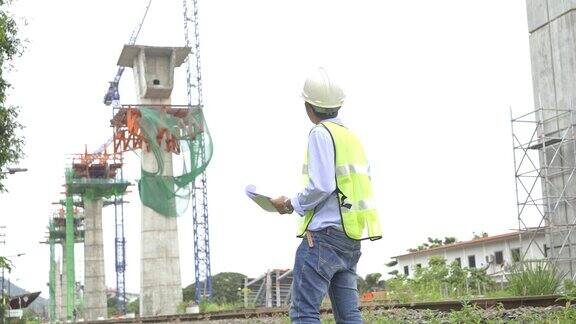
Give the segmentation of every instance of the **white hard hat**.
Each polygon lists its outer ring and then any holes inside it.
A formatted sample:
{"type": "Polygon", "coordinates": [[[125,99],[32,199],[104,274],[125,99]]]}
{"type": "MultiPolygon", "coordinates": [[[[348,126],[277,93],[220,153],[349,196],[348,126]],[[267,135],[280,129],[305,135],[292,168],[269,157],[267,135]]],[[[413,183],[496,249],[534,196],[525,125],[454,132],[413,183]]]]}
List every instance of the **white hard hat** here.
{"type": "Polygon", "coordinates": [[[331,110],[342,106],[345,96],[343,90],[335,83],[329,77],[325,69],[320,67],[306,80],[302,94],[303,99],[314,106],[331,110]]]}

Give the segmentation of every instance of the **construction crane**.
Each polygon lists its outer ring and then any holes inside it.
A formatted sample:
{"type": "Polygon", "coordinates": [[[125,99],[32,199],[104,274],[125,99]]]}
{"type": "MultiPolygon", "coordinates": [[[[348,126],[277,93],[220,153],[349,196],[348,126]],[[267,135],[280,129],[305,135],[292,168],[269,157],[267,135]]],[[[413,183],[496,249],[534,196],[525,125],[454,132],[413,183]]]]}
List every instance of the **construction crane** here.
{"type": "MultiPolygon", "coordinates": [[[[119,102],[120,98],[118,86],[121,78],[124,71],[125,67],[119,67],[117,72],[113,80],[109,82],[109,87],[104,97],[104,105],[110,106],[114,102],[119,102]]],[[[133,31],[130,37],[128,44],[134,45],[137,39],[146,17],[151,4],[152,0],[149,0],[147,5],[145,9],[144,15],[139,23],[133,31]]]]}
{"type": "MultiPolygon", "coordinates": [[[[116,196],[114,196],[115,230],[115,259],[116,281],[116,297],[117,307],[120,314],[126,314],[127,307],[125,279],[126,261],[126,243],[124,231],[124,224],[123,205],[124,201],[116,196]]],[[[119,67],[113,81],[110,82],[109,87],[104,97],[104,104],[108,106],[112,105],[114,114],[114,109],[120,108],[119,83],[125,68],[119,67]]],[[[148,0],[144,13],[140,21],[136,27],[132,32],[128,44],[132,45],[135,44],[149,10],[152,0],[148,0]]],[[[101,153],[105,151],[107,146],[112,142],[112,137],[98,149],[97,153],[101,153]]],[[[119,177],[123,178],[123,173],[121,168],[119,177]]]]}
{"type": "MultiPolygon", "coordinates": [[[[198,304],[203,299],[210,299],[212,292],[209,237],[208,210],[207,181],[205,170],[193,183],[191,196],[192,202],[193,229],[195,268],[195,300],[198,304]]],[[[186,46],[191,48],[191,52],[187,60],[187,87],[188,105],[192,106],[194,105],[203,108],[200,57],[199,31],[198,28],[198,0],[183,0],[185,39],[186,46]]],[[[202,161],[206,160],[205,149],[205,142],[201,140],[199,153],[202,161]]]]}

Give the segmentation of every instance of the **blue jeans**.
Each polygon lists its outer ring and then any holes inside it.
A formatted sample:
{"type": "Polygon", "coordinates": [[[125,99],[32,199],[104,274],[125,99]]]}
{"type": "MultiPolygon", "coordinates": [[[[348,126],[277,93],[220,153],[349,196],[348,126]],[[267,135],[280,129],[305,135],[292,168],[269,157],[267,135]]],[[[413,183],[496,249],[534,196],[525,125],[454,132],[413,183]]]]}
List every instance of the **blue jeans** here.
{"type": "Polygon", "coordinates": [[[305,237],[297,250],[293,272],[292,296],[290,311],[290,316],[292,323],[320,323],[320,305],[328,292],[331,301],[333,314],[337,323],[362,323],[361,315],[358,306],[358,298],[356,266],[361,254],[360,249],[360,242],[347,238],[343,232],[332,228],[327,228],[316,232],[310,232],[313,238],[313,247],[309,247],[308,241],[305,237]]]}

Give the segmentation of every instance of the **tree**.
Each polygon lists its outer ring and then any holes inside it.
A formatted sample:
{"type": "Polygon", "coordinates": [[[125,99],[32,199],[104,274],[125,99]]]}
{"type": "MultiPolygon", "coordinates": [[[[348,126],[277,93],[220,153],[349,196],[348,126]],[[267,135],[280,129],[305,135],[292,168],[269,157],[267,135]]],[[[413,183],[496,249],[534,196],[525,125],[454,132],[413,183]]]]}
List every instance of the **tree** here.
{"type": "Polygon", "coordinates": [[[456,243],[457,241],[456,237],[445,237],[443,244],[446,245],[456,243]]]}
{"type": "MultiPolygon", "coordinates": [[[[18,135],[18,131],[24,127],[17,120],[19,108],[15,106],[6,105],[7,90],[11,87],[6,79],[5,72],[11,69],[13,60],[22,53],[22,48],[21,41],[18,37],[18,32],[17,25],[12,15],[6,9],[12,0],[0,0],[0,170],[11,163],[16,163],[23,155],[23,139],[18,135]]],[[[0,172],[0,192],[4,192],[7,190],[1,182],[6,176],[6,174],[0,172]]]]}
{"type": "Polygon", "coordinates": [[[11,261],[5,257],[1,256],[0,257],[0,269],[4,269],[8,271],[9,273],[12,269],[13,265],[11,261]]]}
{"type": "MultiPolygon", "coordinates": [[[[0,318],[4,320],[5,310],[7,309],[7,305],[9,301],[9,296],[5,295],[4,291],[0,291],[0,318]]],[[[1,256],[0,257],[0,271],[5,270],[9,272],[11,272],[13,265],[11,261],[5,257],[1,256]]]]}
{"type": "Polygon", "coordinates": [[[112,317],[120,314],[118,307],[117,309],[118,299],[114,296],[112,297],[107,298],[107,311],[108,317],[112,317]]]}
{"type": "Polygon", "coordinates": [[[367,291],[376,291],[383,290],[385,285],[385,281],[380,279],[383,275],[379,273],[372,273],[365,276],[365,283],[367,291]]]}
{"type": "Polygon", "coordinates": [[[220,273],[212,277],[212,284],[213,292],[212,297],[213,301],[220,304],[227,303],[236,303],[240,302],[240,296],[238,291],[243,288],[244,284],[244,280],[246,276],[242,274],[233,272],[223,272],[225,273],[220,273]]]}
{"type": "Polygon", "coordinates": [[[473,240],[479,239],[481,238],[485,238],[489,236],[487,232],[482,231],[481,234],[475,234],[477,233],[473,232],[473,240]]]}
{"type": "Polygon", "coordinates": [[[444,240],[437,238],[428,237],[426,242],[423,243],[417,246],[417,248],[410,248],[407,250],[411,253],[419,251],[437,247],[445,245],[452,244],[457,242],[457,238],[455,237],[445,237],[444,240]]]}
{"type": "Polygon", "coordinates": [[[364,293],[368,292],[368,288],[366,284],[366,282],[361,276],[357,276],[357,288],[359,292],[360,295],[364,294],[364,293]]]}
{"type": "Polygon", "coordinates": [[[183,288],[183,301],[185,302],[189,302],[194,300],[195,296],[195,283],[193,283],[187,286],[188,287],[183,288]]]}
{"type": "Polygon", "coordinates": [[[440,246],[444,243],[443,242],[441,239],[428,237],[428,242],[430,243],[430,247],[435,247],[440,246]]]}
{"type": "Polygon", "coordinates": [[[40,323],[41,317],[35,311],[28,307],[23,310],[23,317],[19,320],[23,323],[29,324],[34,323],[40,323]]]}
{"type": "Polygon", "coordinates": [[[128,303],[127,308],[127,312],[130,313],[135,313],[133,314],[139,315],[139,298],[137,298],[131,302],[128,303]]]}
{"type": "MultiPolygon", "coordinates": [[[[212,301],[218,304],[233,303],[238,303],[242,300],[239,292],[243,287],[246,276],[240,273],[230,272],[223,272],[212,277],[212,301]]],[[[193,283],[183,289],[183,300],[186,302],[193,301],[195,297],[195,283],[193,283]]]]}

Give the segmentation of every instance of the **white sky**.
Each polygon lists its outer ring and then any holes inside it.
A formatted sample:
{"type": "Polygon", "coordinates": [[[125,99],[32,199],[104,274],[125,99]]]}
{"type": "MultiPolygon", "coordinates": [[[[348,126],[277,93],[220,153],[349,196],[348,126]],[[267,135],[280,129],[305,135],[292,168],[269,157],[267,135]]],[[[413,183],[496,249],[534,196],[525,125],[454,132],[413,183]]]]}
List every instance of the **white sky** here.
{"type": "MultiPolygon", "coordinates": [[[[517,114],[531,110],[533,106],[525,4],[523,0],[451,1],[350,1],[320,0],[264,1],[200,0],[200,26],[204,97],[207,121],[215,144],[215,154],[208,170],[212,274],[231,270],[255,277],[270,268],[290,268],[298,241],[295,237],[296,215],[282,216],[264,213],[245,197],[242,189],[251,182],[271,195],[294,195],[300,188],[300,170],[310,124],[299,96],[305,77],[312,68],[322,64],[340,77],[348,97],[340,115],[364,143],[372,168],[377,202],[384,231],[383,240],[363,243],[363,255],[357,268],[360,274],[390,271],[383,265],[392,257],[424,241],[429,237],[455,236],[462,240],[471,238],[473,232],[501,233],[517,227],[509,107],[517,114]]],[[[115,65],[123,45],[141,15],[146,0],[54,1],[19,0],[14,6],[14,13],[28,21],[21,34],[29,40],[28,49],[9,76],[14,86],[9,101],[21,106],[27,156],[20,165],[29,169],[27,173],[13,175],[5,182],[11,193],[0,195],[0,224],[8,226],[4,256],[23,252],[27,255],[14,259],[13,281],[29,290],[43,290],[46,298],[50,249],[37,243],[43,239],[53,202],[61,197],[64,170],[72,153],[82,153],[85,143],[93,151],[111,136],[109,125],[112,110],[101,102],[116,69],[115,65]]],[[[147,45],[183,45],[181,0],[155,0],[138,42],[147,45]]],[[[127,234],[127,291],[139,292],[140,203],[135,187],[125,210],[127,234]]],[[[191,213],[179,219],[182,281],[185,286],[194,280],[191,213]]],[[[107,286],[115,287],[113,209],[104,210],[104,226],[107,286]]],[[[120,88],[123,103],[135,103],[132,74],[128,68],[120,88]]],[[[139,162],[131,152],[124,171],[131,182],[139,177],[139,162]]],[[[178,72],[173,104],[185,103],[185,78],[178,72]]],[[[77,278],[82,278],[82,264],[77,264],[77,278]]]]}

